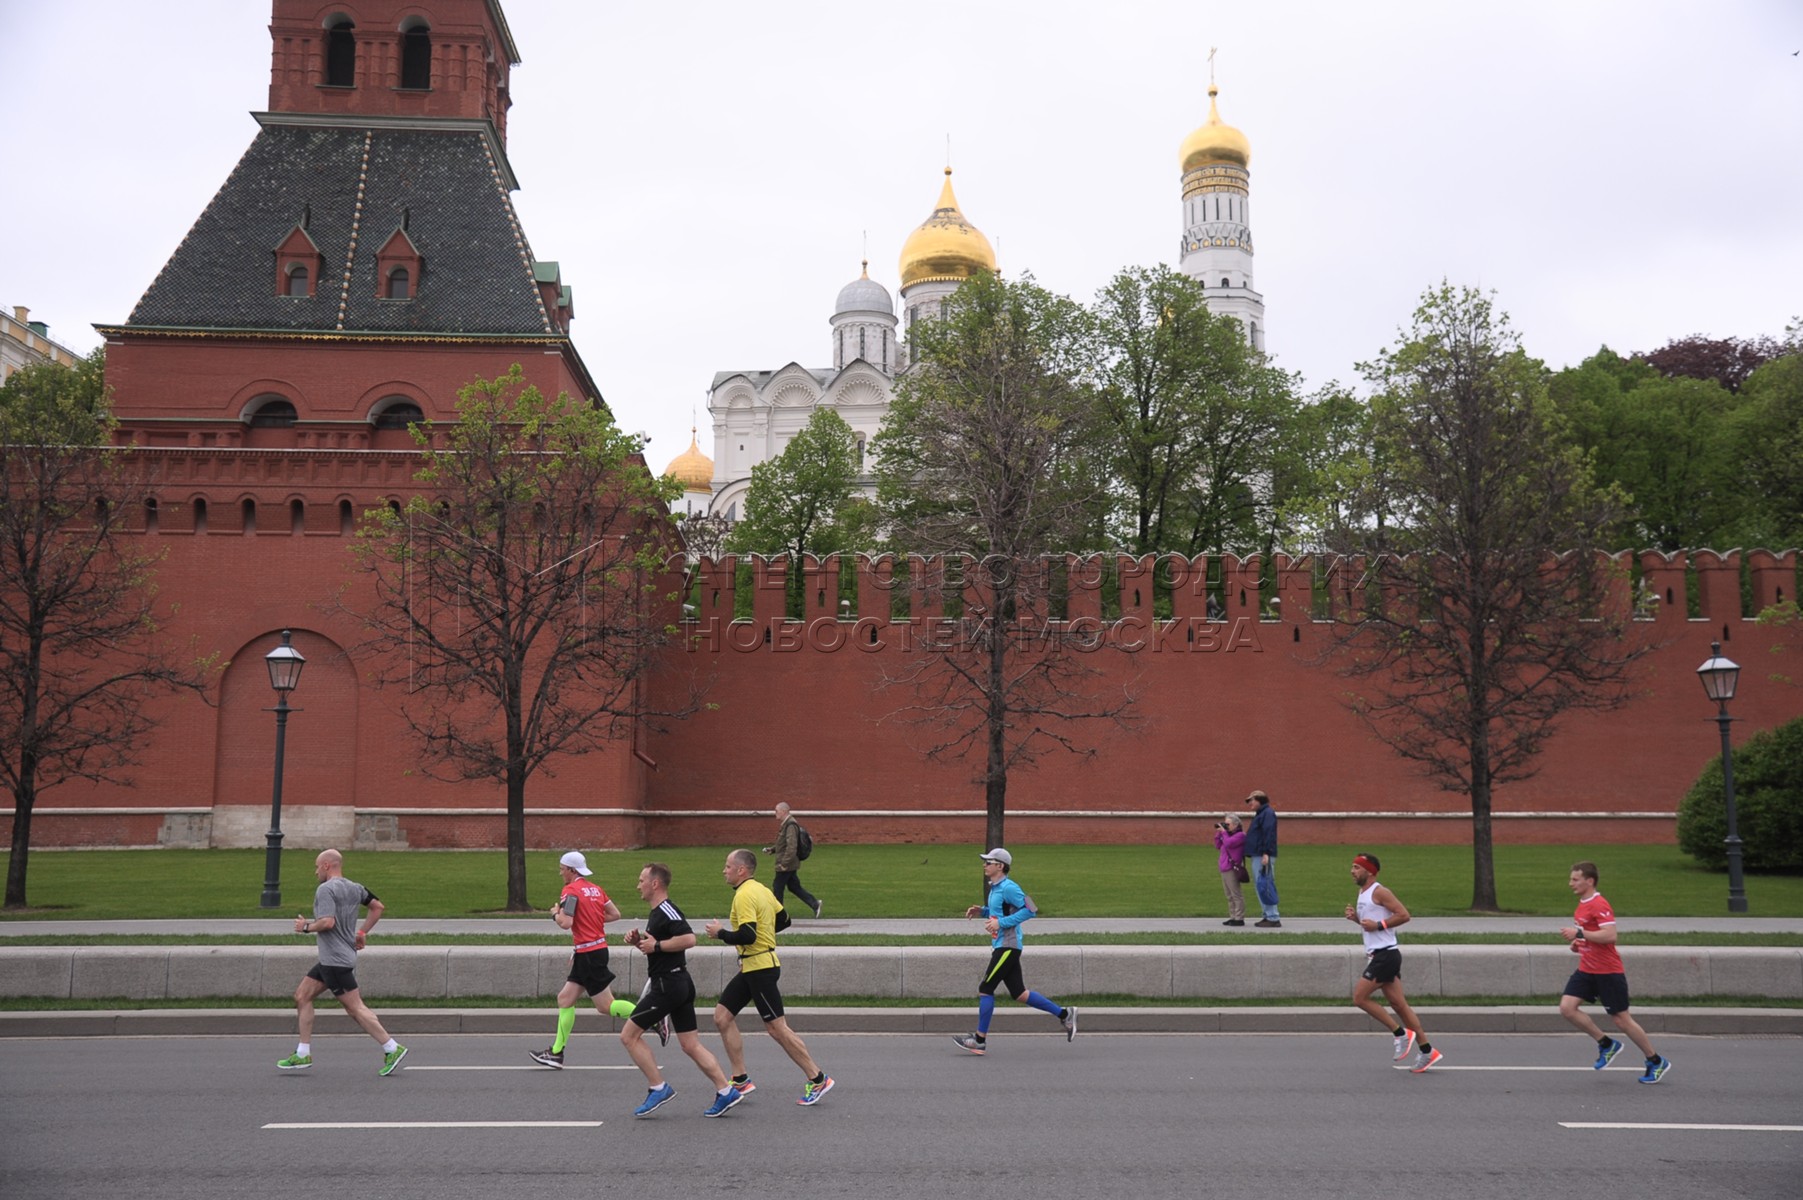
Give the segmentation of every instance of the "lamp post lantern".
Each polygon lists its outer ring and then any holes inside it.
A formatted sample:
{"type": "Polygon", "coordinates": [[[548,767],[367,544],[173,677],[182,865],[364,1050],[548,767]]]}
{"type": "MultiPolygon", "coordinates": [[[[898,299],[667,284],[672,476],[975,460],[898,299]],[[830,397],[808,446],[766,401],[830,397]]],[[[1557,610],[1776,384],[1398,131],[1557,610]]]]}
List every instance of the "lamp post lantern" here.
{"type": "Polygon", "coordinates": [[[1748,904],[1744,889],[1742,863],[1742,841],[1737,832],[1730,739],[1730,725],[1733,719],[1728,713],[1727,703],[1734,698],[1740,667],[1731,660],[1722,656],[1720,642],[1713,642],[1711,656],[1697,671],[1707,696],[1718,703],[1717,719],[1721,735],[1727,830],[1725,842],[1729,876],[1728,910],[1733,913],[1748,912],[1748,904]]]}
{"type": "Polygon", "coordinates": [[[280,826],[284,761],[286,720],[292,710],[287,703],[287,696],[297,685],[306,659],[291,646],[291,630],[283,630],[280,645],[265,656],[271,684],[279,700],[272,710],[276,715],[276,734],[271,823],[267,836],[266,869],[260,907],[270,910],[280,906],[280,855],[283,838],[280,826]]]}

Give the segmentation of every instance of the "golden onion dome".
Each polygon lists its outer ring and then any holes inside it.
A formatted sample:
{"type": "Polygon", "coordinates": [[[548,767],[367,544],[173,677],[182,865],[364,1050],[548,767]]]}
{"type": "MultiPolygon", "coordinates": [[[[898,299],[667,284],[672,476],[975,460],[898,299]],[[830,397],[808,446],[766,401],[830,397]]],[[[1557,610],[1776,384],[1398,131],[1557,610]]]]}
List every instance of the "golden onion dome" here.
{"type": "Polygon", "coordinates": [[[951,184],[952,170],[948,165],[941,194],[933,212],[905,241],[899,261],[901,285],[904,289],[918,282],[949,280],[962,281],[981,271],[995,272],[997,263],[990,243],[983,233],[968,222],[959,209],[951,184]]]}
{"type": "Polygon", "coordinates": [[[684,485],[686,491],[711,492],[711,482],[714,471],[713,461],[699,449],[696,430],[692,428],[691,446],[671,461],[664,474],[675,478],[684,485]]]}
{"type": "Polygon", "coordinates": [[[1210,108],[1208,121],[1189,135],[1182,144],[1180,152],[1181,170],[1187,172],[1203,165],[1214,163],[1228,163],[1244,168],[1249,167],[1250,153],[1249,141],[1241,131],[1222,122],[1216,103],[1218,88],[1211,83],[1209,90],[1210,108]]]}

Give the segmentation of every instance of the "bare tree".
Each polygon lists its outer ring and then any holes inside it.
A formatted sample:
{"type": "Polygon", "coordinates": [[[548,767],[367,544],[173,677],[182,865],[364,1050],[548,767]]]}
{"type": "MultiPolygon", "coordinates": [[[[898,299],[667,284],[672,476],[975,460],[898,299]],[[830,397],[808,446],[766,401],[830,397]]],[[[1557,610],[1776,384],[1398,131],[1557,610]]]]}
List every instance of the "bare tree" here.
{"type": "Polygon", "coordinates": [[[930,556],[908,579],[918,601],[946,603],[949,618],[932,632],[922,653],[882,682],[913,695],[898,713],[934,731],[925,753],[935,759],[981,753],[989,845],[1003,845],[1008,773],[1055,749],[1094,755],[1076,732],[1084,721],[1126,725],[1133,698],[1130,689],[1096,687],[1102,674],[1073,652],[1077,640],[1087,648],[1100,634],[1048,620],[1053,577],[1046,556],[1070,548],[1088,525],[1101,495],[1085,452],[1094,432],[1094,402],[1080,375],[1084,317],[1079,307],[1038,287],[1028,278],[1013,283],[985,274],[964,283],[938,319],[916,324],[912,335],[915,369],[903,378],[877,440],[879,496],[895,545],[930,556]]]}
{"type": "Polygon", "coordinates": [[[0,385],[0,732],[0,773],[15,803],[4,903],[8,909],[27,906],[27,866],[34,806],[41,792],[73,779],[126,784],[145,735],[156,725],[150,700],[172,690],[202,691],[209,663],[180,661],[159,643],[152,557],[138,549],[125,524],[145,495],[127,468],[128,450],[108,448],[114,425],[107,400],[101,350],[71,368],[48,362],[25,366],[0,385]]]}
{"type": "Polygon", "coordinates": [[[1652,647],[1635,638],[1617,566],[1592,541],[1620,515],[1617,495],[1593,487],[1585,461],[1564,435],[1547,399],[1545,368],[1523,352],[1507,321],[1481,292],[1444,286],[1425,295],[1411,329],[1364,371],[1377,390],[1372,403],[1375,453],[1362,504],[1365,522],[1340,532],[1342,548],[1364,561],[1364,576],[1342,582],[1341,637],[1336,648],[1345,672],[1362,685],[1353,705],[1380,739],[1446,789],[1468,795],[1473,816],[1474,910],[1496,909],[1491,809],[1496,785],[1531,777],[1538,755],[1562,718],[1577,710],[1608,710],[1627,702],[1631,664],[1652,647]]]}
{"type": "Polygon", "coordinates": [[[436,779],[500,781],[505,786],[507,817],[507,909],[526,911],[525,802],[528,781],[537,773],[552,774],[555,763],[629,736],[641,724],[694,711],[693,698],[663,710],[653,709],[646,679],[673,634],[677,582],[665,566],[678,545],[667,506],[678,486],[645,470],[636,439],[619,431],[605,408],[560,395],[549,399],[527,384],[517,364],[506,376],[473,382],[461,391],[456,424],[414,429],[424,463],[417,477],[422,491],[406,504],[370,513],[356,549],[377,595],[367,621],[382,683],[406,688],[403,714],[425,749],[427,769],[436,779]]]}

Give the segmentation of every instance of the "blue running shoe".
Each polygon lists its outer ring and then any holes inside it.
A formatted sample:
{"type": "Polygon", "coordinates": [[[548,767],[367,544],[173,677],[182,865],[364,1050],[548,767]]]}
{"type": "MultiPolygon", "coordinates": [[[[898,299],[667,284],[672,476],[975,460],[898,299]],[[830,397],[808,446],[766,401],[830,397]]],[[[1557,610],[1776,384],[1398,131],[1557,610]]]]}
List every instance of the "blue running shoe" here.
{"type": "Polygon", "coordinates": [[[742,1102],[745,1094],[734,1088],[730,1088],[725,1094],[716,1094],[713,1104],[702,1113],[706,1117],[720,1117],[742,1102]]]}
{"type": "Polygon", "coordinates": [[[1599,1047],[1599,1052],[1592,1069],[1601,1070],[1610,1064],[1623,1047],[1622,1043],[1618,1040],[1611,1039],[1606,1046],[1599,1047]]]}
{"type": "Polygon", "coordinates": [[[1673,1065],[1669,1057],[1661,1056],[1655,1059],[1647,1060],[1644,1073],[1637,1081],[1644,1084],[1657,1084],[1673,1065]]]}
{"type": "Polygon", "coordinates": [[[634,1116],[640,1118],[649,1116],[664,1104],[675,1098],[676,1093],[673,1087],[667,1083],[656,1088],[650,1089],[646,1098],[634,1111],[634,1116]]]}
{"type": "Polygon", "coordinates": [[[797,1103],[806,1106],[816,1105],[834,1086],[834,1079],[823,1074],[820,1082],[808,1081],[804,1084],[804,1091],[797,1103]]]}

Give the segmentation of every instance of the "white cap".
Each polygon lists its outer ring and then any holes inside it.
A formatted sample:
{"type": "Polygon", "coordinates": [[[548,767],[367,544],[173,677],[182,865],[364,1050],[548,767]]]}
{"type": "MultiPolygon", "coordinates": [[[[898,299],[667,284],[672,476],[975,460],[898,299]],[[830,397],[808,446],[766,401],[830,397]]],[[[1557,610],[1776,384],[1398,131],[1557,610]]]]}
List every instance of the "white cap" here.
{"type": "Polygon", "coordinates": [[[560,860],[560,865],[573,870],[584,877],[592,875],[584,856],[581,852],[571,851],[563,855],[560,860]]]}
{"type": "Polygon", "coordinates": [[[995,848],[981,856],[982,860],[996,862],[1011,867],[1012,859],[1010,852],[1002,848],[995,848]]]}

